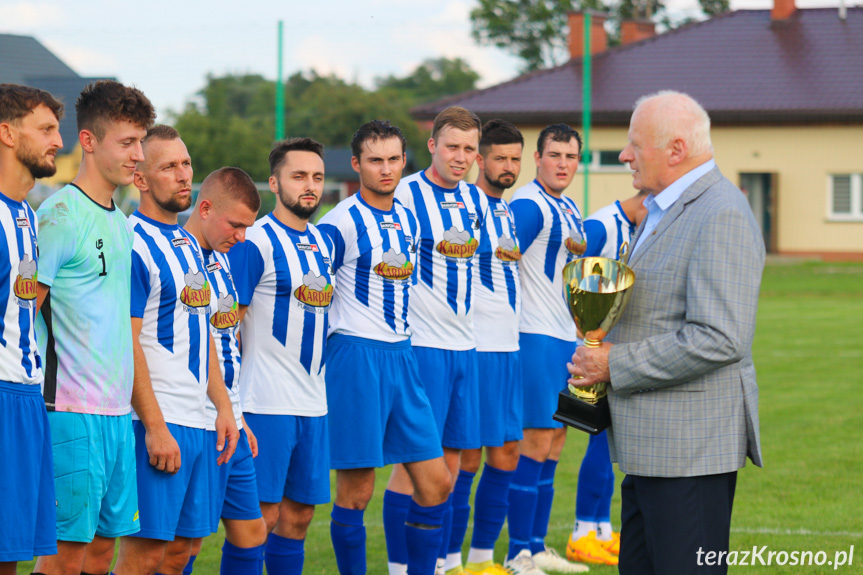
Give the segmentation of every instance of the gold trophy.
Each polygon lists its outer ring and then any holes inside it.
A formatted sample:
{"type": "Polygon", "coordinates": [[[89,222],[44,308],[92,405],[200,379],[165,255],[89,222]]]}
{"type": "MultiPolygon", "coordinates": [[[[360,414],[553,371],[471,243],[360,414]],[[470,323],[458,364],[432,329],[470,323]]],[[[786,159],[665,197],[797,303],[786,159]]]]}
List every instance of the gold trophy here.
{"type": "MultiPolygon", "coordinates": [[[[626,265],[628,245],[621,247],[620,261],[598,257],[581,258],[568,263],[563,270],[564,289],[571,315],[587,347],[597,347],[620,318],[630,299],[635,279],[635,272],[626,265]]],[[[575,387],[570,385],[559,394],[557,412],[552,417],[557,421],[595,435],[607,428],[611,423],[607,395],[607,382],[602,382],[586,387],[575,387]]]]}

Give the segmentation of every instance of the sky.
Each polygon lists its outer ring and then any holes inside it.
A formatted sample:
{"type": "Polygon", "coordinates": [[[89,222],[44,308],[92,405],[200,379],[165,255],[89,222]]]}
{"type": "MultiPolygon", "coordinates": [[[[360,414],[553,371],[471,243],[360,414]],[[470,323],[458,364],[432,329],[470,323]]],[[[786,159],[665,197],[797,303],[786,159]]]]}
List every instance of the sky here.
{"type": "MultiPolygon", "coordinates": [[[[206,83],[207,75],[256,73],[274,79],[277,73],[277,21],[284,20],[283,67],[285,74],[313,69],[321,73],[333,73],[371,88],[376,77],[407,74],[427,58],[462,57],[481,75],[480,87],[493,85],[517,76],[521,61],[498,48],[478,45],[471,37],[469,13],[476,0],[247,0],[243,2],[220,0],[152,0],[137,3],[102,0],[0,0],[0,32],[34,36],[82,76],[107,76],[142,89],[156,106],[160,121],[167,121],[170,111],[179,112],[206,83]]],[[[700,16],[697,0],[665,0],[671,14],[676,18],[700,16]]],[[[731,0],[732,9],[770,9],[773,0],[731,0]]],[[[840,0],[797,0],[798,7],[834,7],[840,0]]],[[[845,0],[850,7],[856,0],[845,0]]]]}

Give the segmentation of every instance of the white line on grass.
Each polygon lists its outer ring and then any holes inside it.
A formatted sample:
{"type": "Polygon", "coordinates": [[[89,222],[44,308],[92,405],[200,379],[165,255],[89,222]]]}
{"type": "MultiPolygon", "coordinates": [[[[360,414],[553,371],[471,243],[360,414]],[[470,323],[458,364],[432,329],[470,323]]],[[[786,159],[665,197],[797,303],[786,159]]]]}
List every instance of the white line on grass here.
{"type": "Polygon", "coordinates": [[[752,534],[792,535],[818,536],[825,537],[842,537],[863,538],[863,533],[847,531],[816,531],[805,529],[790,529],[768,528],[754,528],[738,527],[736,528],[731,528],[731,532],[737,533],[752,534]]]}

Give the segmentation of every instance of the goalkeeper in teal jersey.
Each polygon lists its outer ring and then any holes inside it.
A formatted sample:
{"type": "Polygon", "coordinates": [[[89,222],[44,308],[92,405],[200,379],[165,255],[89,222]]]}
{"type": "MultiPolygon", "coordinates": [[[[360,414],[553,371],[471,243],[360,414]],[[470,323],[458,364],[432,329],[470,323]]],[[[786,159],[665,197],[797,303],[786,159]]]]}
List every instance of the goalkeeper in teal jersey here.
{"type": "Polygon", "coordinates": [[[37,292],[40,309],[36,336],[45,367],[43,390],[52,435],[57,512],[58,555],[39,557],[35,571],[49,575],[72,572],[108,573],[115,548],[113,538],[134,533],[139,530],[134,445],[130,411],[134,367],[133,362],[130,311],[131,254],[133,234],[125,217],[112,200],[116,187],[131,184],[136,163],[143,160],[142,139],[155,118],[154,108],[142,92],[113,81],[98,81],[86,87],[76,103],[79,140],[83,150],[82,166],[74,181],[45,201],[38,209],[40,258],[37,292]]]}

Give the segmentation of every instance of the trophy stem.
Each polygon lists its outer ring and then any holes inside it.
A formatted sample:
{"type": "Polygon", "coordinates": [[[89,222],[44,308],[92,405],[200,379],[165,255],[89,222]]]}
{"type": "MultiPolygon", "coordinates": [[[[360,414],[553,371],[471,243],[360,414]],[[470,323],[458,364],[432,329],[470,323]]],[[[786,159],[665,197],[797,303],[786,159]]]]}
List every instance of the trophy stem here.
{"type": "MultiPolygon", "coordinates": [[[[606,382],[601,382],[591,386],[585,387],[577,387],[570,384],[568,386],[570,393],[581,400],[590,404],[595,404],[606,396],[606,382]]],[[[596,339],[584,338],[584,345],[589,348],[599,348],[601,345],[601,340],[596,339]]]]}

